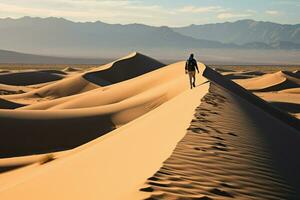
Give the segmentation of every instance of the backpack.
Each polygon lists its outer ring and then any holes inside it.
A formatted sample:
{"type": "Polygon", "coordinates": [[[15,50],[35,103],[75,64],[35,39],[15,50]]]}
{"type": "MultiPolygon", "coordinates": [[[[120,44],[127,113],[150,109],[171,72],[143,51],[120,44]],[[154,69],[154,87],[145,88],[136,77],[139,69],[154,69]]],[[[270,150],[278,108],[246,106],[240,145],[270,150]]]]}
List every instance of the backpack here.
{"type": "Polygon", "coordinates": [[[187,62],[187,69],[190,71],[195,71],[195,60],[193,59],[189,59],[187,62]]]}

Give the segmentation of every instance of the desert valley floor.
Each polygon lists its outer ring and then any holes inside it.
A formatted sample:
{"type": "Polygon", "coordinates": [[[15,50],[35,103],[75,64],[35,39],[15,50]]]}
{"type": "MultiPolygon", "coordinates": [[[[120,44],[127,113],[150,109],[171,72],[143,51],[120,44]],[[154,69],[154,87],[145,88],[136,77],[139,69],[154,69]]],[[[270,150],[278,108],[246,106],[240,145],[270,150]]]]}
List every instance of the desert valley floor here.
{"type": "Polygon", "coordinates": [[[1,129],[0,152],[0,200],[28,199],[33,200],[69,199],[73,200],[90,199],[124,200],[129,199],[208,200],[235,199],[252,200],[281,199],[295,200],[300,199],[300,71],[300,67],[284,67],[268,69],[264,67],[212,67],[199,63],[200,72],[197,76],[196,88],[190,89],[187,76],[184,72],[184,61],[166,65],[154,59],[139,53],[134,53],[105,65],[86,68],[70,67],[63,69],[12,69],[8,67],[0,69],[0,125],[1,129]]]}

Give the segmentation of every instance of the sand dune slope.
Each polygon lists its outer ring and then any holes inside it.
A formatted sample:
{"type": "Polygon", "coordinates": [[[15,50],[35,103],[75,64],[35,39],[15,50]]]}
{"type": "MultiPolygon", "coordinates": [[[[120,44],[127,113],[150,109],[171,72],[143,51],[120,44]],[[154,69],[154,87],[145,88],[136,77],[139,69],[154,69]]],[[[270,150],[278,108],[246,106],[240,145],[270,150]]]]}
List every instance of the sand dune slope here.
{"type": "Polygon", "coordinates": [[[52,83],[36,89],[31,90],[31,91],[23,94],[11,95],[3,96],[3,98],[20,103],[27,104],[33,104],[42,101],[59,98],[63,97],[77,94],[97,88],[98,88],[98,86],[84,79],[81,74],[77,74],[77,75],[72,76],[56,82],[52,83]]]}
{"type": "Polygon", "coordinates": [[[13,102],[3,99],[0,98],[0,109],[14,109],[19,108],[25,105],[21,104],[20,104],[13,102]]]}
{"type": "MultiPolygon", "coordinates": [[[[265,74],[264,72],[256,71],[248,71],[232,72],[222,72],[221,70],[221,74],[230,79],[241,79],[254,78],[258,76],[264,75],[265,74]]],[[[218,69],[217,71],[219,71],[218,69]]]]}
{"type": "Polygon", "coordinates": [[[119,83],[112,86],[108,86],[99,88],[81,95],[75,95],[69,98],[63,98],[59,99],[35,104],[21,108],[23,110],[36,110],[49,109],[53,110],[60,109],[65,109],[84,108],[88,107],[110,105],[114,104],[116,105],[124,102],[125,100],[134,99],[147,95],[152,96],[158,100],[163,98],[168,99],[184,89],[186,89],[187,84],[186,77],[183,72],[184,64],[183,62],[179,62],[148,73],[145,75],[141,76],[125,81],[119,83]],[[159,94],[160,98],[159,98],[154,94],[159,94]],[[178,86],[173,87],[174,83],[178,86]],[[184,84],[180,84],[179,82],[184,82],[184,84]]]}
{"type": "MultiPolygon", "coordinates": [[[[3,157],[49,152],[73,148],[98,137],[154,109],[184,91],[189,87],[187,77],[184,73],[184,62],[180,62],[146,74],[142,76],[107,87],[97,89],[77,95],[43,103],[38,103],[31,106],[22,107],[22,110],[0,110],[0,125],[3,131],[2,141],[0,139],[0,156],[3,157]],[[49,110],[39,110],[43,108],[49,110]]],[[[198,65],[204,69],[203,65],[198,65]]]]}
{"type": "Polygon", "coordinates": [[[15,72],[1,73],[0,76],[0,83],[9,85],[22,86],[31,85],[35,84],[48,82],[62,79],[64,77],[65,73],[57,70],[40,70],[38,71],[33,71],[15,72]]]}
{"type": "Polygon", "coordinates": [[[32,89],[30,87],[22,86],[17,86],[2,84],[0,84],[0,95],[18,94],[28,92],[32,89]]]}
{"type": "Polygon", "coordinates": [[[298,173],[300,162],[297,156],[300,152],[300,139],[299,124],[287,124],[286,121],[295,121],[293,117],[281,113],[262,101],[257,101],[258,98],[209,69],[204,72],[205,77],[209,78],[213,83],[210,87],[210,91],[203,99],[197,110],[185,137],[180,141],[172,155],[165,161],[163,166],[140,188],[139,198],[148,199],[260,199],[300,199],[300,177],[298,173]]]}
{"type": "Polygon", "coordinates": [[[98,85],[104,86],[109,85],[128,80],[133,78],[163,67],[165,65],[158,61],[146,56],[136,52],[135,52],[127,56],[118,60],[108,64],[97,68],[90,71],[84,74],[83,77],[89,81],[94,83],[98,85]]]}
{"type": "Polygon", "coordinates": [[[283,93],[287,93],[296,94],[300,94],[300,88],[292,88],[290,89],[286,89],[278,92],[283,93]]]}
{"type": "Polygon", "coordinates": [[[299,91],[298,89],[300,88],[296,88],[292,89],[288,89],[277,92],[256,92],[255,94],[261,98],[267,101],[272,105],[294,116],[299,117],[300,111],[300,96],[298,92],[299,91]]]}
{"type": "Polygon", "coordinates": [[[278,91],[284,89],[290,88],[299,87],[300,80],[299,79],[296,75],[290,72],[280,71],[272,74],[267,74],[263,76],[251,79],[238,80],[237,82],[242,85],[247,89],[255,91],[267,92],[268,91],[278,91]]]}
{"type": "Polygon", "coordinates": [[[251,79],[235,80],[235,82],[248,89],[253,91],[258,96],[263,99],[267,101],[274,106],[294,116],[299,117],[300,109],[300,95],[299,97],[300,89],[299,91],[300,85],[300,77],[298,71],[291,72],[289,71],[281,71],[271,74],[267,74],[263,76],[251,79]]]}
{"type": "Polygon", "coordinates": [[[86,72],[79,73],[75,74],[70,77],[54,83],[45,86],[21,95],[13,95],[2,97],[6,99],[14,101],[19,103],[28,104],[32,104],[36,103],[40,101],[47,101],[50,99],[55,99],[68,96],[75,95],[98,88],[101,86],[105,86],[113,84],[139,76],[164,66],[163,64],[151,58],[138,53],[134,53],[111,63],[99,67],[86,72]]]}
{"type": "Polygon", "coordinates": [[[188,90],[154,110],[122,127],[90,143],[76,149],[68,156],[50,162],[43,165],[34,165],[0,175],[0,200],[24,198],[33,200],[38,199],[70,199],[74,200],[78,199],[126,199],[126,196],[130,196],[145,179],[156,171],[161,165],[162,161],[166,159],[171,153],[176,144],[184,135],[189,122],[195,108],[199,103],[202,96],[207,92],[208,84],[205,84],[194,90],[188,90]]]}
{"type": "MultiPolygon", "coordinates": [[[[116,61],[89,71],[77,73],[58,81],[19,95],[8,95],[4,103],[27,102],[31,104],[15,110],[0,109],[1,138],[0,143],[0,171],[7,171],[0,174],[0,200],[24,199],[37,200],[69,199],[74,200],[87,199],[91,200],[106,199],[116,200],[123,199],[177,199],[262,199],[285,199],[298,200],[300,195],[300,161],[297,156],[300,152],[300,121],[288,114],[277,109],[270,104],[213,70],[199,63],[201,73],[197,75],[197,88],[189,90],[188,77],[184,73],[184,61],[166,66],[144,55],[135,53],[116,61]],[[69,151],[56,152],[67,149],[73,149],[69,151]],[[32,155],[21,157],[12,156],[32,155]]],[[[241,84],[258,91],[276,91],[283,88],[295,87],[300,83],[298,73],[279,72],[270,75],[246,80],[241,84]]]]}
{"type": "MultiPolygon", "coordinates": [[[[297,172],[300,166],[300,162],[297,156],[300,152],[300,145],[299,120],[276,109],[261,99],[207,67],[203,74],[212,82],[207,94],[208,84],[204,84],[193,90],[186,91],[150,112],[139,118],[106,135],[73,150],[68,155],[41,165],[35,164],[9,172],[0,175],[0,199],[19,199],[20,197],[28,199],[100,199],[208,199],[297,199],[300,194],[300,177],[297,172]],[[191,121],[193,112],[196,117],[191,121]],[[178,141],[180,141],[174,151],[172,152],[178,141]],[[189,122],[191,124],[186,133],[189,122]],[[200,105],[200,99],[204,96],[200,105]]],[[[89,113],[98,112],[96,107],[77,109],[57,109],[55,117],[59,119],[59,113],[69,113],[76,117],[76,110],[89,113]]],[[[182,85],[181,78],[186,82],[186,76],[176,79],[182,85]]],[[[156,73],[169,68],[167,67],[147,74],[156,73]]],[[[171,69],[176,69],[176,65],[171,65],[171,69]]],[[[182,70],[183,63],[177,68],[182,70]]],[[[171,84],[168,90],[176,86],[171,84]]],[[[124,85],[120,83],[113,86],[124,85]]],[[[21,112],[34,112],[25,110],[21,112]]],[[[139,82],[137,78],[132,80],[139,82]]]]}
{"type": "Polygon", "coordinates": [[[205,96],[197,110],[185,137],[179,143],[171,156],[165,161],[163,166],[141,187],[140,199],[217,199],[255,199],[259,200],[284,199],[298,199],[300,194],[300,177],[297,172],[300,166],[300,162],[297,157],[300,151],[300,134],[292,128],[272,117],[243,99],[229,92],[218,86],[212,85],[210,89],[210,93],[205,96]]]}
{"type": "Polygon", "coordinates": [[[300,80],[299,76],[295,73],[285,71],[281,71],[271,74],[267,74],[262,76],[249,79],[239,79],[234,81],[241,85],[245,88],[252,91],[258,91],[262,92],[275,91],[284,90],[282,89],[296,88],[300,86],[300,80]]]}
{"type": "Polygon", "coordinates": [[[67,67],[62,70],[62,71],[67,72],[78,72],[82,70],[80,69],[79,69],[72,67],[67,67]]]}

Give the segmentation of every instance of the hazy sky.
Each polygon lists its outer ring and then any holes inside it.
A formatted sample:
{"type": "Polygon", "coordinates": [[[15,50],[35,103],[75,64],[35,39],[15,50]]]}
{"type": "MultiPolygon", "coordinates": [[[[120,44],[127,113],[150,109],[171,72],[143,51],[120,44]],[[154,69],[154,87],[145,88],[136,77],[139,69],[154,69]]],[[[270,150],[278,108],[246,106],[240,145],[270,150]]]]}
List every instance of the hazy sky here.
{"type": "Polygon", "coordinates": [[[9,17],[16,18],[24,16],[51,17],[49,16],[62,17],[75,21],[95,21],[99,20],[104,22],[125,24],[128,23],[142,23],[152,25],[157,25],[180,26],[194,24],[200,24],[239,20],[240,19],[251,19],[291,24],[295,24],[300,23],[300,0],[146,0],[55,0],[0,0],[0,17],[3,18],[9,17]]]}

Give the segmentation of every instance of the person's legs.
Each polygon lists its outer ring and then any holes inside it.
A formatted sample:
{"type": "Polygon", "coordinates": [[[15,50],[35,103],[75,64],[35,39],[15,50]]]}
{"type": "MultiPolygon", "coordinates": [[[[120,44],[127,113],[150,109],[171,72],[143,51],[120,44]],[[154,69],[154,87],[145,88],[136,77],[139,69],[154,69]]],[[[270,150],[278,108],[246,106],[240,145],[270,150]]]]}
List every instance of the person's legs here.
{"type": "Polygon", "coordinates": [[[194,70],[192,74],[193,83],[192,83],[194,88],[195,87],[197,86],[195,86],[196,80],[195,74],[196,74],[194,70]]]}
{"type": "Polygon", "coordinates": [[[191,90],[193,86],[193,75],[191,71],[188,72],[189,76],[190,84],[191,90]]]}

